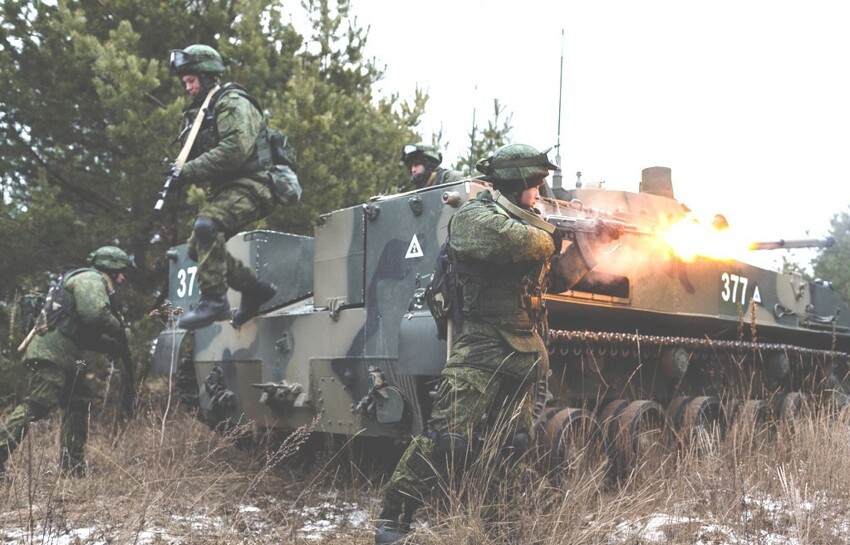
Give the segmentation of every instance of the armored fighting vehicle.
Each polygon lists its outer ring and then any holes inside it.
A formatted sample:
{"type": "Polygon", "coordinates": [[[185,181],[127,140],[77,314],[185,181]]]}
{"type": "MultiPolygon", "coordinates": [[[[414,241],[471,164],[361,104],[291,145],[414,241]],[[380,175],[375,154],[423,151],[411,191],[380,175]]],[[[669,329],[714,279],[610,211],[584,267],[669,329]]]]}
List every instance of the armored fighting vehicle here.
{"type": "MultiPolygon", "coordinates": [[[[669,168],[646,168],[638,192],[594,188],[556,189],[539,203],[541,215],[564,225],[614,222],[625,228],[618,239],[593,245],[594,268],[567,291],[546,295],[550,329],[549,349],[552,373],[539,436],[559,459],[569,455],[576,430],[589,430],[622,460],[632,459],[672,429],[681,440],[709,423],[721,423],[745,413],[765,418],[794,416],[804,405],[845,404],[850,346],[850,311],[828,284],[768,270],[734,260],[677,257],[658,233],[689,215],[687,209],[674,198],[669,168]]],[[[237,329],[223,321],[191,333],[170,327],[158,338],[154,365],[161,373],[175,371],[182,342],[206,420],[211,423],[252,421],[259,427],[287,430],[314,425],[315,432],[406,440],[422,430],[431,411],[432,393],[448,352],[422,297],[452,214],[487,185],[472,179],[379,198],[320,216],[314,238],[270,231],[243,232],[227,242],[230,251],[252,265],[260,277],[276,282],[280,289],[255,318],[237,329]]],[[[197,302],[196,264],[188,259],[185,246],[171,248],[169,299],[175,307],[190,308],[197,302]]],[[[787,247],[795,244],[776,241],[763,247],[787,247]]],[[[233,292],[229,302],[237,307],[240,294],[233,292]]]]}

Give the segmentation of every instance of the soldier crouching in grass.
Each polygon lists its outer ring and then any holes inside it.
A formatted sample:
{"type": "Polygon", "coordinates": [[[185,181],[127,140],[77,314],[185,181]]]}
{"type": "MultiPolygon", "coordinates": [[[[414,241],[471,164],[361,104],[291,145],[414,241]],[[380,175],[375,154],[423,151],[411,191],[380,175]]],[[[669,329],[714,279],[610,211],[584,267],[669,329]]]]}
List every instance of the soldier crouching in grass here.
{"type": "Polygon", "coordinates": [[[105,246],[94,251],[88,257],[89,268],[78,268],[65,273],[57,287],[49,292],[39,318],[21,348],[25,348],[23,362],[31,372],[28,397],[0,424],[0,473],[4,472],[7,459],[23,439],[31,423],[45,418],[57,408],[62,409],[60,451],[61,469],[66,475],[82,477],[85,473],[85,445],[88,433],[88,417],[91,403],[97,398],[87,379],[83,354],[86,350],[107,353],[123,363],[125,376],[122,385],[122,408],[127,416],[132,412],[135,399],[134,372],[123,322],[114,302],[114,288],[124,283],[124,274],[133,266],[129,256],[116,246],[105,246]]]}
{"type": "MultiPolygon", "coordinates": [[[[403,455],[386,489],[374,539],[377,545],[402,541],[410,531],[413,514],[449,470],[461,471],[475,455],[485,435],[497,434],[505,456],[498,458],[489,487],[495,488],[520,467],[519,460],[532,441],[536,386],[548,371],[546,310],[542,296],[550,282],[557,281],[556,291],[563,291],[566,278],[549,277],[550,260],[562,247],[561,235],[547,228],[533,209],[549,171],[558,168],[532,146],[513,144],[499,148],[494,154],[476,165],[484,180],[493,184],[495,191],[485,190],[464,204],[450,221],[448,253],[457,276],[460,324],[455,324],[453,346],[441,377],[433,410],[424,433],[415,437],[403,455]]],[[[584,260],[570,259],[568,277],[579,278],[590,268],[584,260]]]]}

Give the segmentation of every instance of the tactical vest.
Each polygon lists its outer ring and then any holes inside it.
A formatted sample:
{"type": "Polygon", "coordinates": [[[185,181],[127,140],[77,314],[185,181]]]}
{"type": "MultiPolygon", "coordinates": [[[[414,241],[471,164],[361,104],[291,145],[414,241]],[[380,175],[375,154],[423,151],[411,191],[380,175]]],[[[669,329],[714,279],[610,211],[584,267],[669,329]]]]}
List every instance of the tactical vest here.
{"type": "MultiPolygon", "coordinates": [[[[452,261],[452,266],[457,273],[458,293],[460,300],[460,312],[462,317],[471,317],[487,323],[518,329],[533,329],[545,323],[545,308],[543,298],[543,287],[549,267],[548,261],[528,261],[498,265],[493,263],[471,259],[460,260],[450,251],[449,256],[452,261]]],[[[497,204],[502,211],[516,221],[526,223],[497,204]]]]}
{"type": "MultiPolygon", "coordinates": [[[[220,141],[215,114],[215,108],[219,99],[226,93],[234,92],[249,101],[259,113],[263,120],[257,139],[254,152],[235,172],[227,173],[227,178],[243,176],[261,179],[256,176],[266,171],[276,164],[284,164],[290,167],[293,171],[297,170],[294,151],[288,143],[287,137],[278,131],[267,126],[261,105],[244,87],[235,83],[225,83],[212,97],[205,111],[202,124],[188,159],[193,159],[217,147],[220,141]]],[[[197,99],[184,113],[180,141],[187,134],[197,114],[202,101],[197,99]]],[[[227,180],[214,180],[215,183],[227,180]]]]}
{"type": "Polygon", "coordinates": [[[458,282],[461,301],[460,310],[462,316],[477,319],[484,322],[516,329],[533,329],[545,320],[545,310],[542,296],[543,292],[541,282],[545,272],[546,263],[534,262],[523,262],[497,266],[492,263],[464,260],[456,263],[455,267],[458,272],[458,282]]]}

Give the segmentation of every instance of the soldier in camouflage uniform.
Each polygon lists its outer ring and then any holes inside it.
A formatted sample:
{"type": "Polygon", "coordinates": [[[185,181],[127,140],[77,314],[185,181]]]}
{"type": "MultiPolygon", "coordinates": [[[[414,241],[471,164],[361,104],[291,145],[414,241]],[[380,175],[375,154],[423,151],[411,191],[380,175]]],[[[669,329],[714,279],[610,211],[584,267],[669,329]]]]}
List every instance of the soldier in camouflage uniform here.
{"type": "Polygon", "coordinates": [[[24,438],[30,423],[46,418],[57,407],[62,409],[61,428],[61,468],[67,474],[77,476],[84,475],[84,453],[88,430],[89,405],[98,398],[87,380],[83,352],[87,350],[112,354],[126,366],[122,394],[122,407],[131,412],[134,401],[134,371],[129,355],[124,326],[113,300],[114,287],[123,283],[125,271],[131,267],[131,262],[125,251],[113,246],[106,246],[92,252],[88,258],[89,268],[75,269],[63,275],[64,291],[62,308],[48,312],[46,308],[38,322],[44,326],[26,347],[23,362],[31,372],[28,397],[9,414],[0,426],[0,472],[12,452],[24,438]]]}
{"type": "MultiPolygon", "coordinates": [[[[550,258],[562,245],[560,236],[543,230],[532,209],[538,198],[538,188],[551,170],[556,168],[544,154],[527,145],[513,144],[498,149],[490,158],[481,161],[475,166],[497,191],[484,191],[457,210],[449,225],[449,254],[458,276],[459,292],[454,303],[460,305],[461,324],[455,324],[455,336],[450,355],[443,371],[432,413],[424,433],[415,437],[402,457],[386,489],[376,533],[375,543],[394,543],[409,533],[413,513],[452,464],[457,469],[479,448],[483,437],[501,423],[498,441],[517,457],[531,442],[535,386],[548,369],[548,357],[544,341],[546,334],[546,316],[541,295],[545,291],[550,258]]],[[[509,473],[517,460],[504,459],[502,473],[509,473]]]]}
{"type": "Polygon", "coordinates": [[[433,146],[422,143],[404,145],[402,150],[401,163],[411,172],[411,180],[399,189],[405,191],[460,181],[466,177],[457,171],[440,167],[442,160],[442,154],[433,146]]]}
{"type": "MultiPolygon", "coordinates": [[[[187,329],[200,328],[230,317],[230,310],[226,295],[228,286],[243,293],[240,306],[233,314],[231,323],[238,327],[254,316],[262,304],[272,298],[276,292],[276,286],[265,280],[258,280],[252,270],[228,252],[225,245],[227,240],[250,224],[269,215],[276,204],[268,174],[268,167],[259,159],[257,142],[265,123],[263,115],[241,87],[229,83],[216,92],[194,143],[188,160],[179,172],[179,184],[204,183],[209,185],[206,202],[196,217],[188,244],[189,254],[198,264],[197,275],[201,297],[196,309],[183,315],[178,322],[179,327],[187,329]]],[[[181,137],[183,142],[206,97],[218,84],[225,67],[221,57],[215,49],[204,45],[192,45],[183,50],[172,50],[170,67],[181,79],[193,101],[184,113],[181,137]]]]}

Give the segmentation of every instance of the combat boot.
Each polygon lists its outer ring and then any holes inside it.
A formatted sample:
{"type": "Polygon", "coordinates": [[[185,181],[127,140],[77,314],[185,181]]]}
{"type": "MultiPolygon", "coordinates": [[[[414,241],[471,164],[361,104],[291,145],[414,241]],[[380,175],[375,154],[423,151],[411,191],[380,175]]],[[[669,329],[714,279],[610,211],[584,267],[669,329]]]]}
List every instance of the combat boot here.
{"type": "Polygon", "coordinates": [[[386,544],[401,543],[411,531],[410,523],[404,522],[398,522],[394,520],[380,520],[376,526],[375,539],[375,545],[381,545],[386,544]]]}
{"type": "Polygon", "coordinates": [[[195,309],[182,315],[178,321],[177,326],[183,329],[196,329],[206,327],[217,321],[226,320],[230,313],[230,309],[226,294],[214,295],[210,295],[202,294],[199,303],[195,309]]]}
{"type": "Polygon", "coordinates": [[[258,280],[251,286],[242,292],[242,297],[239,308],[233,314],[231,321],[232,327],[239,327],[245,323],[256,315],[261,305],[271,299],[276,294],[277,286],[269,282],[262,280],[258,280]]]}

